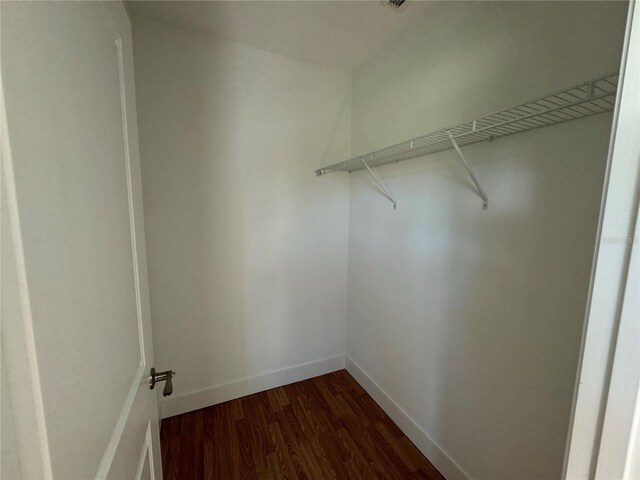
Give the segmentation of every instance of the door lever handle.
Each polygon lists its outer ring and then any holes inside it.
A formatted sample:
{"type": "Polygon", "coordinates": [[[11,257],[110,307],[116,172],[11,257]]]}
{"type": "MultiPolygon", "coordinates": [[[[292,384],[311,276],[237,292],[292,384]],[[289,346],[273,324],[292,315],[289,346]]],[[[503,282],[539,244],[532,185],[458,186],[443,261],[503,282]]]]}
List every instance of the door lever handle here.
{"type": "Polygon", "coordinates": [[[149,380],[150,389],[155,389],[155,384],[161,381],[165,381],[165,385],[163,391],[163,396],[167,396],[171,395],[173,391],[172,382],[172,377],[176,372],[169,370],[161,372],[156,372],[155,368],[151,368],[149,380]]]}

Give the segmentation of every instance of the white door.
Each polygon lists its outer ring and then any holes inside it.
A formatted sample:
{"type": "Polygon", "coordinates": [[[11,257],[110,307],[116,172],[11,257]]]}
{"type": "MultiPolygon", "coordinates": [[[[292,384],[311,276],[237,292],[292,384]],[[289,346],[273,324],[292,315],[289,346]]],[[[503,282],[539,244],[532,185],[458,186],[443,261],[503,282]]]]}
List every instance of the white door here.
{"type": "Polygon", "coordinates": [[[2,361],[3,438],[13,445],[3,446],[2,478],[113,479],[161,478],[156,390],[149,390],[148,377],[153,358],[150,324],[135,105],[130,24],[121,2],[0,2],[1,29],[2,133],[2,361]]]}

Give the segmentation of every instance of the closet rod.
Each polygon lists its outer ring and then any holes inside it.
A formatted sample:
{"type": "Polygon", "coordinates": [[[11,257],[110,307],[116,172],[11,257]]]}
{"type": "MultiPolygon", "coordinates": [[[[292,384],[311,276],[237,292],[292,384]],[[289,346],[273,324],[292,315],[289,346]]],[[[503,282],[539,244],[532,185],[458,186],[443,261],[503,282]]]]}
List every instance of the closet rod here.
{"type": "MultiPolygon", "coordinates": [[[[569,121],[614,110],[618,80],[618,73],[611,73],[556,92],[482,117],[474,120],[446,128],[359,156],[316,170],[318,176],[331,172],[342,171],[350,172],[379,166],[454,148],[454,142],[458,146],[456,150],[460,153],[459,147],[483,141],[490,141],[496,138],[569,121]]],[[[486,204],[486,195],[478,188],[479,192],[486,204]]],[[[480,186],[475,179],[476,187],[480,186]]]]}

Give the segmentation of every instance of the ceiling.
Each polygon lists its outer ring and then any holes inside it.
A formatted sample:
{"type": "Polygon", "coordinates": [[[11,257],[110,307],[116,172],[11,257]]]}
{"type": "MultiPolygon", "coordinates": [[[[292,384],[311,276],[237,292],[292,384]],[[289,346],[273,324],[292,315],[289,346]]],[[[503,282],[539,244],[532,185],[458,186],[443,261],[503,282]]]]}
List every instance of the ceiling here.
{"type": "Polygon", "coordinates": [[[353,72],[379,51],[381,47],[428,9],[430,2],[408,1],[397,10],[378,0],[366,1],[321,1],[130,1],[125,3],[131,15],[144,17],[176,26],[206,33],[222,38],[334,69],[353,72]]]}

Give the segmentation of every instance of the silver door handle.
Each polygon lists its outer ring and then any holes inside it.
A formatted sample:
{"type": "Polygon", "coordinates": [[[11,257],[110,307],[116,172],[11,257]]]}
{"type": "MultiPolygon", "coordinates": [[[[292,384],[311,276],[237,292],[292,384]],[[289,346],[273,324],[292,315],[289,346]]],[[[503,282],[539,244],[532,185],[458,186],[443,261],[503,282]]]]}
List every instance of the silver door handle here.
{"type": "Polygon", "coordinates": [[[173,391],[172,382],[172,377],[176,372],[169,370],[161,372],[156,372],[155,368],[151,368],[149,380],[150,389],[155,389],[155,384],[161,381],[165,381],[165,385],[163,391],[163,396],[167,396],[171,395],[173,391]]]}

